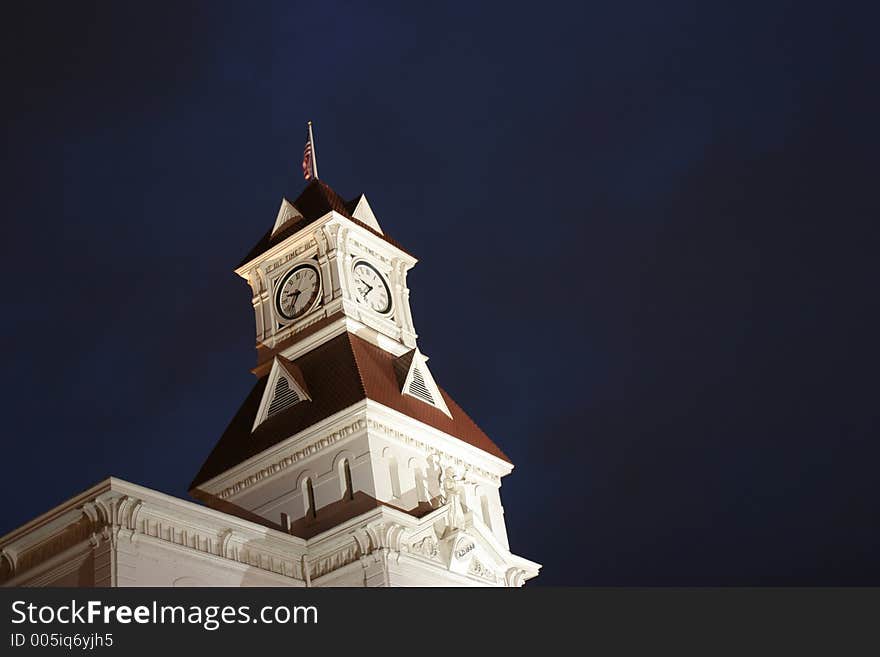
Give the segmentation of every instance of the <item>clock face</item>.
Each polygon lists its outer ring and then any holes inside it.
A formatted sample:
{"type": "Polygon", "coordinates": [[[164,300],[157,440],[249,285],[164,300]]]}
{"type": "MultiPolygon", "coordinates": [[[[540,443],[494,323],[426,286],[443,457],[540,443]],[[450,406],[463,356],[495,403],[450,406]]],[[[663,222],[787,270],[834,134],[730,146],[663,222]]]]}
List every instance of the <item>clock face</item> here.
{"type": "Polygon", "coordinates": [[[391,295],[387,284],[379,272],[371,265],[364,261],[359,261],[354,264],[353,274],[355,293],[357,301],[364,304],[371,309],[379,313],[386,314],[391,310],[391,295]]]}
{"type": "Polygon", "coordinates": [[[290,320],[299,318],[311,309],[318,297],[320,289],[320,278],[317,270],[309,265],[298,265],[285,274],[278,285],[276,297],[276,307],[279,314],[284,318],[290,320]]]}

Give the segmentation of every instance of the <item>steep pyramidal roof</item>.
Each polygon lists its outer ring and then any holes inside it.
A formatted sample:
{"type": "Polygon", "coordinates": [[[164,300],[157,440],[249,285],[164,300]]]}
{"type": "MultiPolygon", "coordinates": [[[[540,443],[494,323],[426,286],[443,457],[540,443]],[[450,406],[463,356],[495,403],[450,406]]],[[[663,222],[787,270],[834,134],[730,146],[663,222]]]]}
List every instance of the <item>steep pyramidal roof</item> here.
{"type": "Polygon", "coordinates": [[[442,431],[507,462],[509,458],[444,391],[440,389],[451,416],[431,405],[401,392],[393,355],[359,337],[346,332],[294,360],[307,386],[312,400],[308,403],[297,404],[253,427],[269,376],[263,376],[256,384],[190,485],[192,489],[251,457],[363,399],[370,399],[442,431]]]}
{"type": "Polygon", "coordinates": [[[238,266],[245,264],[296,232],[330,212],[334,211],[402,250],[406,251],[401,245],[380,231],[355,217],[354,214],[363,195],[357,197],[348,203],[328,185],[319,179],[311,181],[291,205],[303,216],[285,224],[274,234],[271,228],[248,253],[238,266]]]}

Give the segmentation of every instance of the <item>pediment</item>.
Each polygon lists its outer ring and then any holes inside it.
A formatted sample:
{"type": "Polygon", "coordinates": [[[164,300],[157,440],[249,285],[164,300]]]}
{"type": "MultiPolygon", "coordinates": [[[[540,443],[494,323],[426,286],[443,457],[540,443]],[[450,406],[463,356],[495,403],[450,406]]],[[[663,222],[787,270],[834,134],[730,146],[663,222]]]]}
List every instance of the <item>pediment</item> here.
{"type": "Polygon", "coordinates": [[[351,213],[352,217],[358,220],[372,228],[381,234],[384,234],[373,211],[365,195],[361,194],[358,198],[351,213]]]}
{"type": "Polygon", "coordinates": [[[259,408],[252,429],[252,433],[264,421],[287,410],[297,404],[312,400],[301,370],[295,363],[277,355],[273,362],[259,408]]]}
{"type": "Polygon", "coordinates": [[[457,528],[450,528],[448,521],[449,505],[443,505],[422,519],[423,528],[409,536],[408,552],[441,564],[451,572],[461,575],[473,576],[492,583],[501,583],[505,581],[506,573],[513,565],[508,551],[501,547],[489,531],[474,523],[470,511],[463,515],[463,523],[457,528]]]}
{"type": "Polygon", "coordinates": [[[427,365],[428,357],[421,353],[417,347],[395,359],[394,367],[401,393],[415,398],[438,409],[451,418],[451,413],[427,365]]]}
{"type": "Polygon", "coordinates": [[[459,574],[473,576],[492,582],[502,581],[507,565],[502,555],[496,553],[492,546],[478,532],[457,530],[439,542],[439,551],[449,571],[459,574]]]}
{"type": "Polygon", "coordinates": [[[271,236],[275,236],[281,229],[290,223],[303,218],[302,213],[291,203],[285,198],[283,198],[272,231],[271,236]]]}

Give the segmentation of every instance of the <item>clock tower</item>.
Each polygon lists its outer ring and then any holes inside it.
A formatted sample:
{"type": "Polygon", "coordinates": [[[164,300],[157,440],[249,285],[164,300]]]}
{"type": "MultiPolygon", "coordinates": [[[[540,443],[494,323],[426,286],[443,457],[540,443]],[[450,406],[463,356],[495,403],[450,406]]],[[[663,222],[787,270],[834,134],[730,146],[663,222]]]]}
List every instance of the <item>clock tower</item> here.
{"type": "Polygon", "coordinates": [[[514,468],[509,459],[434,379],[426,355],[420,351],[410,308],[407,275],[418,260],[383,231],[365,195],[346,201],[320,179],[313,179],[293,202],[283,199],[274,223],[234,271],[251,286],[256,332],[255,384],[191,484],[191,493],[210,507],[285,532],[304,541],[301,570],[308,585],[462,585],[517,586],[538,573],[539,565],[510,552],[500,494],[501,479],[514,468]]]}

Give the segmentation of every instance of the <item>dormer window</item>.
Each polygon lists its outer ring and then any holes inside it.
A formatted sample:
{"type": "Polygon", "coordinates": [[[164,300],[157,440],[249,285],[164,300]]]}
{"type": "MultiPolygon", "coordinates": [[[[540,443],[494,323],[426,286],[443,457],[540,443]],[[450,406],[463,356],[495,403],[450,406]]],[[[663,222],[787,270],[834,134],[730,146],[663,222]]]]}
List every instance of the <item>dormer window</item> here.
{"type": "Polygon", "coordinates": [[[395,362],[395,369],[401,389],[401,393],[415,398],[436,408],[451,418],[452,416],[444,399],[427,366],[427,358],[416,348],[397,358],[395,362]]]}
{"type": "Polygon", "coordinates": [[[260,424],[273,417],[281,414],[300,403],[311,400],[301,370],[292,362],[280,356],[276,356],[269,374],[261,403],[252,428],[252,432],[257,429],[260,424]]]}

